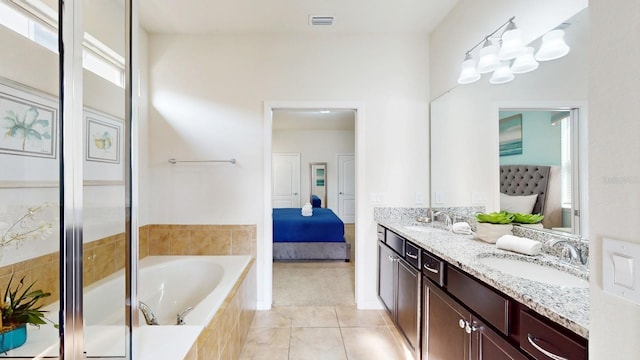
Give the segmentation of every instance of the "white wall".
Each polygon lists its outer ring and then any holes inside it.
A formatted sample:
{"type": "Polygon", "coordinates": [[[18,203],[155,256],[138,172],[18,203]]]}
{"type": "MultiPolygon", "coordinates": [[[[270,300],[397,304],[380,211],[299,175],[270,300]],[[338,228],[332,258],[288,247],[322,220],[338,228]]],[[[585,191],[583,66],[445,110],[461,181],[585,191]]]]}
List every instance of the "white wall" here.
{"type": "Polygon", "coordinates": [[[331,209],[337,214],[337,191],[338,185],[337,170],[337,154],[355,154],[355,132],[343,130],[273,130],[272,151],[278,152],[301,153],[300,179],[301,189],[301,203],[304,204],[310,200],[310,172],[309,163],[316,162],[327,162],[327,168],[327,207],[331,209]]]}
{"type": "Polygon", "coordinates": [[[589,132],[589,169],[590,255],[591,281],[590,341],[589,354],[591,359],[638,359],[640,352],[640,305],[629,302],[603,292],[602,287],[602,238],[606,237],[640,243],[640,230],[636,224],[636,219],[640,218],[640,142],[638,138],[640,131],[640,86],[640,68],[637,60],[640,56],[640,2],[634,1],[614,2],[590,1],[591,45],[589,55],[589,107],[590,111],[589,132]]]}
{"type": "MultiPolygon", "coordinates": [[[[365,186],[357,190],[368,199],[369,192],[385,192],[388,205],[399,206],[413,205],[416,191],[428,192],[428,175],[428,42],[424,36],[370,36],[309,34],[305,35],[216,35],[198,36],[150,35],[151,103],[149,128],[150,144],[150,220],[157,223],[218,224],[258,224],[258,242],[264,239],[264,188],[263,101],[342,101],[361,102],[365,125],[356,131],[362,131],[365,150],[357,160],[364,170],[365,186]],[[166,161],[172,157],[189,160],[238,158],[238,165],[182,165],[171,167],[166,161]]],[[[357,208],[360,231],[356,235],[364,245],[358,248],[363,259],[358,265],[362,269],[356,285],[360,290],[359,304],[378,306],[375,282],[376,240],[372,206],[368,205],[357,208]]],[[[268,301],[268,289],[264,288],[265,266],[261,259],[268,255],[258,252],[259,302],[268,301]]]]}

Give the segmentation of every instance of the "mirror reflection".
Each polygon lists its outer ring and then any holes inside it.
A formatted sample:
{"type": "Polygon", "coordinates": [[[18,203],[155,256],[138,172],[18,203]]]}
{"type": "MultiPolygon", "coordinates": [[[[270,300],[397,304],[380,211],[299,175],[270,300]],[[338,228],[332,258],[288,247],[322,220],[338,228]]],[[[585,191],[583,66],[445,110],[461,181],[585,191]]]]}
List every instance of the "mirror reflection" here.
{"type": "MultiPolygon", "coordinates": [[[[588,8],[564,22],[566,42],[571,45],[571,52],[563,58],[549,62],[541,62],[537,71],[521,75],[508,84],[492,85],[485,81],[455,87],[431,102],[431,183],[430,206],[435,207],[469,207],[484,206],[488,213],[502,209],[501,198],[509,192],[501,186],[500,168],[510,166],[548,166],[552,179],[550,192],[539,203],[535,198],[532,210],[542,212],[547,219],[542,224],[544,231],[563,231],[581,234],[580,211],[583,207],[587,192],[581,191],[579,170],[585,159],[579,158],[584,130],[578,128],[578,114],[586,114],[587,88],[587,65],[583,60],[588,54],[588,8]]],[[[527,187],[530,196],[538,190],[527,187]]],[[[536,46],[539,42],[539,38],[530,44],[536,46]]]]}
{"type": "Polygon", "coordinates": [[[327,208],[327,180],[328,179],[327,172],[327,163],[310,163],[310,202],[313,208],[327,208]]]}
{"type": "Polygon", "coordinates": [[[526,226],[572,232],[572,155],[571,146],[572,122],[571,111],[555,109],[501,109],[499,113],[500,209],[508,212],[526,214],[540,214],[544,216],[542,222],[526,226]]]}

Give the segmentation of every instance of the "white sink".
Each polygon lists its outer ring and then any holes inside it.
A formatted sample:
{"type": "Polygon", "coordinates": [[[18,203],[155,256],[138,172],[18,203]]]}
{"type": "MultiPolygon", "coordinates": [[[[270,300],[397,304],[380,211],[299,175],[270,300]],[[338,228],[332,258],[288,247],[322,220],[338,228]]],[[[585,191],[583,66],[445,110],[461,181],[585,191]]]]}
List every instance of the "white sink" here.
{"type": "Polygon", "coordinates": [[[551,285],[560,286],[586,288],[589,286],[589,282],[586,280],[562,270],[538,263],[510,258],[503,258],[492,256],[486,257],[478,257],[479,262],[489,267],[514,276],[540,282],[551,285]]]}
{"type": "Polygon", "coordinates": [[[427,226],[419,226],[412,225],[414,226],[404,226],[404,228],[409,230],[423,232],[427,232],[442,231],[442,230],[435,228],[427,226]]]}

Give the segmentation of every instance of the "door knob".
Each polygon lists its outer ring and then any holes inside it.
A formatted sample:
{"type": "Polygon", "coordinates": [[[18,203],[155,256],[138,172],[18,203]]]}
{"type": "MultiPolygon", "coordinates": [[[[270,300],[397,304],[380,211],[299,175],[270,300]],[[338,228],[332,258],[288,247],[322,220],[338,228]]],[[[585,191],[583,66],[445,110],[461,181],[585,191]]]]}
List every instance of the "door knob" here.
{"type": "Polygon", "coordinates": [[[294,195],[298,195],[297,191],[296,193],[292,194],[294,195]]]}
{"type": "Polygon", "coordinates": [[[343,192],[339,192],[340,195],[343,195],[343,192]]]}

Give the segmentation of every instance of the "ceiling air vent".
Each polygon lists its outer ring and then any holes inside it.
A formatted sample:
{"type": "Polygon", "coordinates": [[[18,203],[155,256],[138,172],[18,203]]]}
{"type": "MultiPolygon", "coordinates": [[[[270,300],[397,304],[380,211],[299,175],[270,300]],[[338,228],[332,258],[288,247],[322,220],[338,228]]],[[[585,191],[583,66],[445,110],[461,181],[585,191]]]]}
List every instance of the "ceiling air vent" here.
{"type": "Polygon", "coordinates": [[[311,15],[313,16],[309,16],[309,24],[313,26],[330,26],[334,24],[334,17],[332,16],[315,16],[311,15]]]}

